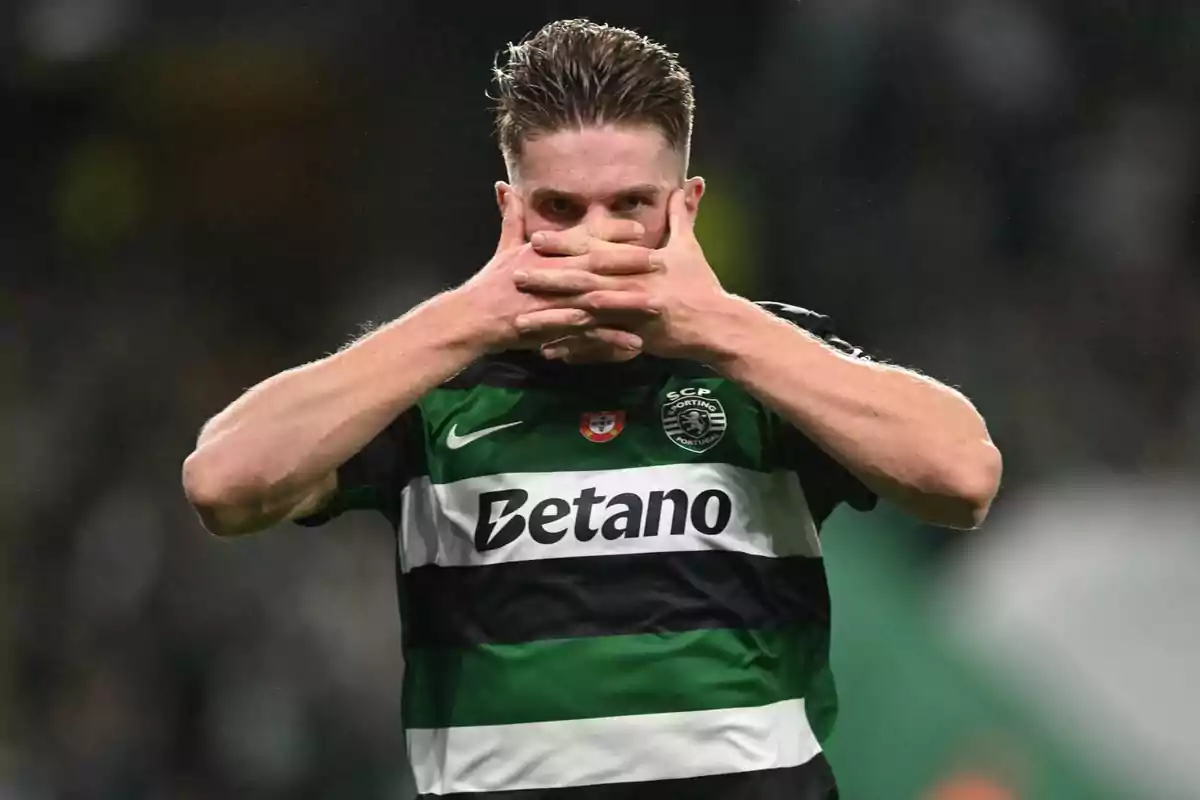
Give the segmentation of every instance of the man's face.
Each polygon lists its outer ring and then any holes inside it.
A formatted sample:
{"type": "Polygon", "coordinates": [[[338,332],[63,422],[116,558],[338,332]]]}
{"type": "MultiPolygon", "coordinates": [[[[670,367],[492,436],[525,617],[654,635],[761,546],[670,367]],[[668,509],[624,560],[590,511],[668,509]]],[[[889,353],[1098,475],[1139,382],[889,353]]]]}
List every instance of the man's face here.
{"type": "Polygon", "coordinates": [[[598,126],[556,131],[527,141],[513,176],[514,186],[500,185],[497,194],[502,207],[506,191],[517,191],[525,202],[526,238],[540,230],[562,230],[591,225],[605,218],[631,219],[644,226],[645,236],[637,244],[649,247],[661,247],[667,236],[667,203],[671,191],[684,185],[688,193],[688,208],[695,209],[703,192],[703,180],[696,178],[683,182],[682,156],[670,147],[661,133],[652,126],[598,126]]]}

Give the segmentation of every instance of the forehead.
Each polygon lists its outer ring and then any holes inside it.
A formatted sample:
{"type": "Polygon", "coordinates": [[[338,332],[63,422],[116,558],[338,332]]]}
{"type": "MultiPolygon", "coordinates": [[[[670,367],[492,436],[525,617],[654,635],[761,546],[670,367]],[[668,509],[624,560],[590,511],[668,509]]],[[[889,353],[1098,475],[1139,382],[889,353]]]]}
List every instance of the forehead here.
{"type": "Polygon", "coordinates": [[[528,191],[548,190],[588,196],[616,193],[627,187],[647,184],[668,188],[679,184],[681,174],[680,156],[667,144],[664,136],[656,128],[604,126],[562,130],[538,136],[525,142],[515,178],[528,191]]]}

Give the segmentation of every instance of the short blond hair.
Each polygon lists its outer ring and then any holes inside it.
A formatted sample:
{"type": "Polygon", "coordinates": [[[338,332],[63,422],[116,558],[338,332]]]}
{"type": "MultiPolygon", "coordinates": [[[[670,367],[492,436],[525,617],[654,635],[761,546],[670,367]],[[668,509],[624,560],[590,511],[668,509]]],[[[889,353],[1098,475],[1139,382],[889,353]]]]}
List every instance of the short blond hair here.
{"type": "Polygon", "coordinates": [[[499,56],[493,70],[496,129],[500,148],[510,167],[519,160],[525,140],[567,128],[606,124],[649,125],[659,129],[669,146],[678,151],[686,162],[690,147],[694,108],[692,79],[673,52],[634,31],[578,19],[552,22],[518,44],[510,44],[499,56]]]}

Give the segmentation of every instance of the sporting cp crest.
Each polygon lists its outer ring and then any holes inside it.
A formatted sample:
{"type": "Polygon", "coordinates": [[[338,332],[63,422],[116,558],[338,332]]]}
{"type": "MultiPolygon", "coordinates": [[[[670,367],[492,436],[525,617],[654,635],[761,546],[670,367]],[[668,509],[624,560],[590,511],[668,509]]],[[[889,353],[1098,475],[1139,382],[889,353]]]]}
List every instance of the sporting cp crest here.
{"type": "Polygon", "coordinates": [[[580,433],[588,440],[597,443],[602,443],[610,441],[619,435],[625,427],[625,411],[601,411],[599,412],[586,412],[581,416],[580,427],[580,433]]]}
{"type": "Polygon", "coordinates": [[[687,388],[680,391],[669,392],[661,413],[664,431],[670,440],[680,447],[695,453],[705,452],[717,444],[723,436],[727,426],[726,414],[720,402],[710,396],[712,390],[701,388],[687,388]]]}

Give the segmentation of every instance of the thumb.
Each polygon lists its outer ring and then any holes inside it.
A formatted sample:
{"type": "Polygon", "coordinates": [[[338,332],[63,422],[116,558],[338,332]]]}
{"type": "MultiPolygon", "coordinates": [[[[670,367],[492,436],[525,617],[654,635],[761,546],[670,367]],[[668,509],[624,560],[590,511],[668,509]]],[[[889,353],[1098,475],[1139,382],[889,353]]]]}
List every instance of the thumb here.
{"type": "Polygon", "coordinates": [[[525,241],[524,208],[523,203],[516,191],[510,190],[505,195],[500,239],[497,248],[497,253],[523,245],[525,241]]]}
{"type": "Polygon", "coordinates": [[[694,241],[694,217],[687,207],[685,191],[680,189],[671,193],[668,205],[668,225],[669,235],[668,246],[694,241]]]}

